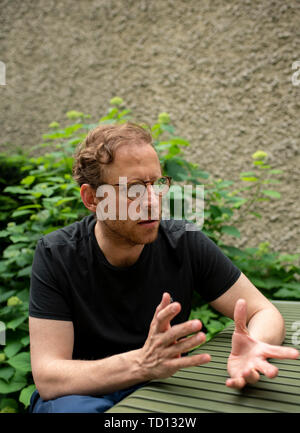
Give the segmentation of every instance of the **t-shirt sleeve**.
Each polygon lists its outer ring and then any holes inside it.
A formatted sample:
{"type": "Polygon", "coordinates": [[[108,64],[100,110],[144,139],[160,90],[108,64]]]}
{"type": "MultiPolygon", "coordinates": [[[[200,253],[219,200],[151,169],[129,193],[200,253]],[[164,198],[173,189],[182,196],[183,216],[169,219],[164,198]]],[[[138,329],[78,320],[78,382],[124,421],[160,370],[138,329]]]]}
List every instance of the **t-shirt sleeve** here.
{"type": "Polygon", "coordinates": [[[242,273],[227,256],[222,251],[216,244],[203,233],[199,231],[190,232],[192,239],[191,243],[192,259],[195,277],[196,291],[202,296],[205,301],[210,302],[216,299],[228,290],[237,280],[242,273]]]}
{"type": "Polygon", "coordinates": [[[70,306],[67,300],[67,294],[62,286],[59,282],[59,275],[57,267],[55,263],[55,259],[52,254],[51,248],[44,243],[43,238],[38,241],[36,248],[33,261],[30,285],[29,316],[39,318],[62,320],[71,321],[72,317],[70,306]]]}

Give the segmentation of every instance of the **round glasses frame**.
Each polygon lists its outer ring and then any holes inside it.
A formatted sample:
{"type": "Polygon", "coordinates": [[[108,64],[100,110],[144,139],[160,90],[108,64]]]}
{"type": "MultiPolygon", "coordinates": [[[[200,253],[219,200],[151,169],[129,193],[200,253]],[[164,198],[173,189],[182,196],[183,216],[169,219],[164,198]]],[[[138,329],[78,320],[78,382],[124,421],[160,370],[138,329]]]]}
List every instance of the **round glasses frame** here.
{"type": "Polygon", "coordinates": [[[135,193],[139,193],[139,198],[143,197],[147,189],[147,186],[150,185],[153,187],[154,192],[157,196],[161,197],[167,194],[169,190],[171,184],[172,178],[169,176],[163,176],[153,181],[144,181],[142,180],[130,183],[112,184],[104,183],[107,185],[122,187],[126,191],[128,200],[133,200],[137,198],[135,193]],[[141,189],[142,186],[145,189],[141,189]]]}

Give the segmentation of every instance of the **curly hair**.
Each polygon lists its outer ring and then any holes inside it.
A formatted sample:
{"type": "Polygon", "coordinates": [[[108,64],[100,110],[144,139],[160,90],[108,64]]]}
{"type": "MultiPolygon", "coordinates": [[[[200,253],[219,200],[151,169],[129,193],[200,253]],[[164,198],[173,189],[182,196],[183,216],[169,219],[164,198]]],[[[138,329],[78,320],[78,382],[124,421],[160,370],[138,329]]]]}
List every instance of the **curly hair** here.
{"type": "Polygon", "coordinates": [[[120,145],[134,143],[145,143],[153,146],[151,132],[140,125],[131,122],[127,122],[122,124],[100,125],[91,131],[89,133],[83,142],[79,146],[74,156],[73,173],[73,178],[80,186],[86,183],[96,189],[103,181],[104,170],[106,166],[114,161],[116,150],[120,145]]]}

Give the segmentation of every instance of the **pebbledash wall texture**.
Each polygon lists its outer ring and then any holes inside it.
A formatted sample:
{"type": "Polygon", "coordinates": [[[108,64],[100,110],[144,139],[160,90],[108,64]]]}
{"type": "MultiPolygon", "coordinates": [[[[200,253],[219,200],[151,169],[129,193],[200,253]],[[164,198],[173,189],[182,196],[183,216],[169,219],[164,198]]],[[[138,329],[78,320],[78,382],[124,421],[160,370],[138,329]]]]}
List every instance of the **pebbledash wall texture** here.
{"type": "Polygon", "coordinates": [[[269,241],[272,247],[282,251],[299,252],[300,210],[299,201],[300,179],[299,175],[300,157],[300,87],[292,83],[292,64],[300,59],[300,2],[296,0],[285,2],[280,0],[96,0],[58,1],[0,0],[0,60],[6,64],[6,86],[0,86],[0,136],[1,150],[11,150],[18,146],[27,147],[40,141],[50,122],[63,119],[67,111],[73,109],[90,113],[96,121],[107,109],[110,98],[120,96],[133,111],[137,121],[146,120],[153,124],[159,112],[165,111],[170,114],[178,134],[189,139],[192,145],[187,151],[187,157],[215,176],[238,181],[240,172],[249,170],[253,151],[262,150],[267,152],[274,167],[283,169],[282,182],[276,189],[282,193],[282,199],[263,205],[264,219],[248,218],[240,228],[243,234],[242,240],[231,240],[237,245],[255,246],[262,241],[269,241]]]}

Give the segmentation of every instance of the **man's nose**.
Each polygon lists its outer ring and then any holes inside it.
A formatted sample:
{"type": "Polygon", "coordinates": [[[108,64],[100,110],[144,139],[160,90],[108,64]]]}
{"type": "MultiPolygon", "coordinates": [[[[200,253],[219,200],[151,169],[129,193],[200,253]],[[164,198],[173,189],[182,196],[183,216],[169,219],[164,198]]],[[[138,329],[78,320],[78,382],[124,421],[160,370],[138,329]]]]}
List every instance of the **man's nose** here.
{"type": "Polygon", "coordinates": [[[160,197],[155,193],[154,188],[151,184],[148,184],[146,188],[144,196],[143,196],[141,201],[141,205],[144,210],[149,212],[150,209],[151,211],[151,215],[153,215],[153,219],[157,219],[159,214],[160,201],[160,197]]]}
{"type": "Polygon", "coordinates": [[[148,200],[148,205],[150,206],[154,206],[159,205],[159,197],[155,192],[153,185],[149,184],[148,184],[146,188],[146,200],[148,200]]]}

